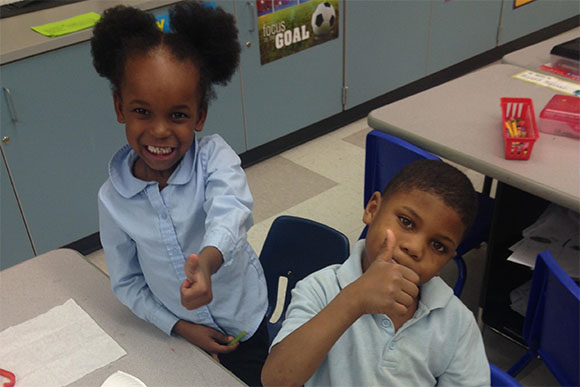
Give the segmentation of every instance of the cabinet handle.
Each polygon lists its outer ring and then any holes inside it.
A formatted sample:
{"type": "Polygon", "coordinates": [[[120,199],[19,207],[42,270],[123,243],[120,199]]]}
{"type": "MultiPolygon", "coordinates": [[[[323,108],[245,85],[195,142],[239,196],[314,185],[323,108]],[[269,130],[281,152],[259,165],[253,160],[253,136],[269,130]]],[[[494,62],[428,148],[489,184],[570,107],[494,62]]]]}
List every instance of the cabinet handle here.
{"type": "Polygon", "coordinates": [[[12,121],[17,122],[18,120],[18,116],[15,107],[11,92],[9,88],[3,87],[4,93],[5,95],[10,109],[12,121]]]}
{"type": "Polygon", "coordinates": [[[246,3],[250,10],[250,12],[252,16],[251,29],[250,27],[249,32],[253,32],[255,31],[256,19],[256,13],[254,10],[254,3],[251,1],[247,1],[246,3]]]}

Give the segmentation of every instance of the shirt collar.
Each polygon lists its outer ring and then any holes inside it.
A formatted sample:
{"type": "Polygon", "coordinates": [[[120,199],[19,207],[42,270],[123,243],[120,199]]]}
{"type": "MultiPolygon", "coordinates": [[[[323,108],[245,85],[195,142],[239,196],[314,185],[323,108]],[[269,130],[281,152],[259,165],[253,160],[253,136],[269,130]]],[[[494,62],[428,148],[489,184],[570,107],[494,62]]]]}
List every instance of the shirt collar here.
{"type": "MultiPolygon", "coordinates": [[[[132,197],[142,191],[149,185],[157,184],[153,181],[144,181],[135,177],[132,172],[133,165],[138,156],[128,143],[123,147],[114,155],[109,164],[109,174],[112,184],[122,197],[128,198],[132,197]]],[[[188,183],[191,179],[193,174],[195,158],[197,155],[197,141],[194,140],[192,145],[168,180],[168,184],[181,185],[188,183]]]]}
{"type": "MultiPolygon", "coordinates": [[[[448,303],[453,295],[452,289],[439,277],[434,277],[420,287],[420,298],[419,303],[423,305],[427,310],[433,310],[439,308],[445,307],[448,303]]],[[[361,276],[362,276],[362,257],[364,253],[365,245],[365,240],[363,239],[357,242],[353,248],[350,256],[337,271],[337,276],[340,287],[343,289],[361,276]]]]}

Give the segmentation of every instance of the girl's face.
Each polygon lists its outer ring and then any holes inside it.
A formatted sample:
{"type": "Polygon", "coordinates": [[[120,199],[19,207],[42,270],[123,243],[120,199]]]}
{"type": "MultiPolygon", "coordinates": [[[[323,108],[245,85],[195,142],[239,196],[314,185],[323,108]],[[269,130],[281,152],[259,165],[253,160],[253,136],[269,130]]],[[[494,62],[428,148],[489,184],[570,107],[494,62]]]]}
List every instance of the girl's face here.
{"type": "Polygon", "coordinates": [[[369,226],[366,238],[365,254],[363,260],[363,271],[367,268],[376,258],[386,242],[386,230],[391,228],[396,238],[396,244],[392,258],[396,263],[406,266],[419,275],[421,284],[425,283],[438,273],[448,261],[456,255],[456,249],[460,242],[464,231],[464,226],[457,212],[446,205],[440,197],[424,191],[414,189],[408,192],[397,192],[386,198],[382,198],[380,192],[375,192],[368,203],[363,216],[363,222],[369,226]]]}
{"type": "Polygon", "coordinates": [[[202,131],[206,116],[206,110],[200,109],[199,82],[200,73],[197,66],[192,61],[179,61],[165,49],[157,49],[149,53],[128,58],[124,70],[124,74],[119,93],[114,94],[114,104],[118,122],[125,124],[128,143],[139,156],[133,168],[133,174],[138,178],[145,181],[158,181],[162,188],[194,141],[196,131],[202,131]]]}

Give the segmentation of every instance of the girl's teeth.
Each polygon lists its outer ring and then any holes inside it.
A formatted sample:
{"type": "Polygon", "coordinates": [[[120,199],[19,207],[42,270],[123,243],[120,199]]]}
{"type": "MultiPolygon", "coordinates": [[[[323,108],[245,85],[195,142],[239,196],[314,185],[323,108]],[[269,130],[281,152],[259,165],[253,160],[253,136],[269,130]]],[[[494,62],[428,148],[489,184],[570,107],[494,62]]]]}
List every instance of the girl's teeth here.
{"type": "Polygon", "coordinates": [[[171,147],[161,147],[147,146],[147,150],[152,153],[157,154],[167,154],[171,153],[172,149],[171,147]]]}

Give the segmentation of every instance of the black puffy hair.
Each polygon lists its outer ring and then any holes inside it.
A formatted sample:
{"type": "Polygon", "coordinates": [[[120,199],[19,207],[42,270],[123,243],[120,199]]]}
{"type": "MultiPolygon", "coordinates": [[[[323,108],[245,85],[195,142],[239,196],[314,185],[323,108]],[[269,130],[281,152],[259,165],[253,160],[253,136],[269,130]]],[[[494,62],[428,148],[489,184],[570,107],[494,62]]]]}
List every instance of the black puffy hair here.
{"type": "Polygon", "coordinates": [[[478,201],[477,194],[469,178],[462,172],[453,166],[444,162],[436,160],[418,160],[407,165],[392,178],[387,184],[382,193],[383,198],[387,198],[396,193],[403,192],[409,192],[416,189],[433,194],[441,198],[446,205],[457,213],[461,219],[465,229],[463,237],[465,237],[473,224],[477,215],[478,201]]]}
{"type": "Polygon", "coordinates": [[[145,54],[157,48],[166,47],[178,60],[190,60],[198,66],[200,73],[200,107],[206,108],[210,100],[215,97],[214,84],[223,85],[227,84],[236,70],[239,63],[240,47],[238,40],[238,33],[234,17],[219,7],[212,8],[195,1],[185,1],[176,4],[169,12],[171,32],[165,34],[157,27],[155,17],[149,13],[132,7],[120,5],[106,10],[94,28],[91,46],[94,67],[99,74],[110,81],[114,92],[120,91],[126,59],[133,55],[145,54]]]}

